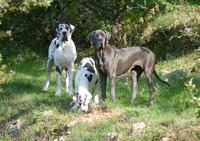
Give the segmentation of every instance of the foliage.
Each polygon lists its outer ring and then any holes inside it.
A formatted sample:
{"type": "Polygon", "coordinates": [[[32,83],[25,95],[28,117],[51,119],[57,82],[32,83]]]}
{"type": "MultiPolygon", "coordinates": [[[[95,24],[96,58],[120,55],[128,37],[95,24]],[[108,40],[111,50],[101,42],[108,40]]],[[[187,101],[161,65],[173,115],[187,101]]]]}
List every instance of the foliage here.
{"type": "Polygon", "coordinates": [[[193,79],[194,78],[191,79],[185,83],[185,85],[187,89],[189,92],[190,98],[191,96],[192,101],[194,104],[196,111],[196,115],[199,119],[200,117],[200,97],[199,96],[195,96],[194,94],[195,92],[193,91],[198,91],[198,90],[195,85],[195,83],[194,85],[192,81],[193,79]]]}
{"type": "MultiPolygon", "coordinates": [[[[194,49],[198,45],[199,35],[199,24],[198,7],[193,6],[189,6],[189,3],[193,5],[198,4],[198,1],[193,0],[187,1],[180,1],[152,0],[148,1],[144,0],[135,1],[115,0],[105,1],[101,0],[97,1],[93,0],[78,0],[80,1],[72,0],[67,1],[61,0],[62,1],[54,0],[25,0],[17,1],[13,0],[5,1],[5,0],[0,3],[0,15],[1,19],[0,26],[1,30],[0,34],[1,40],[0,45],[0,49],[5,50],[9,50],[11,48],[24,56],[27,48],[37,53],[47,54],[48,47],[51,40],[55,36],[52,31],[58,23],[70,23],[76,26],[76,29],[73,35],[74,40],[79,52],[85,56],[91,56],[89,49],[90,45],[86,40],[87,35],[92,31],[96,29],[105,29],[112,32],[112,37],[111,44],[115,44],[118,48],[136,45],[146,46],[153,50],[157,55],[159,57],[166,58],[167,53],[175,55],[177,52],[188,51],[188,49],[194,49]],[[169,20],[176,15],[176,17],[183,17],[176,20],[169,20]],[[185,21],[184,23],[179,24],[180,21],[185,21]],[[181,13],[185,13],[185,15],[178,15],[181,13]],[[162,17],[166,17],[163,22],[162,17]],[[181,44],[181,46],[176,46],[176,44],[181,44]],[[191,48],[187,48],[186,46],[191,46],[191,48]],[[196,11],[197,15],[193,15],[196,11]],[[186,22],[188,18],[191,20],[186,22]],[[152,34],[148,34],[152,31],[152,34]]],[[[4,54],[7,51],[3,52],[3,56],[6,57],[4,54]]]]}
{"type": "Polygon", "coordinates": [[[0,53],[0,92],[2,92],[2,90],[1,85],[7,83],[12,77],[14,73],[13,71],[8,72],[10,73],[6,72],[7,66],[1,63],[2,62],[2,58],[0,53]]]}

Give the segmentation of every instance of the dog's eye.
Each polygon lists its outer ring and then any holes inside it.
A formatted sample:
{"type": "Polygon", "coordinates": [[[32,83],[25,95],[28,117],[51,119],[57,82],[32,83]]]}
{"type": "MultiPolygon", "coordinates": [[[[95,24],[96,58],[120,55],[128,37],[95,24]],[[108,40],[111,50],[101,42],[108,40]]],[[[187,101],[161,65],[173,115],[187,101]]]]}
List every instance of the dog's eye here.
{"type": "Polygon", "coordinates": [[[102,32],[101,36],[104,37],[105,36],[102,32]]]}
{"type": "Polygon", "coordinates": [[[62,28],[59,28],[59,30],[62,30],[62,28]]]}

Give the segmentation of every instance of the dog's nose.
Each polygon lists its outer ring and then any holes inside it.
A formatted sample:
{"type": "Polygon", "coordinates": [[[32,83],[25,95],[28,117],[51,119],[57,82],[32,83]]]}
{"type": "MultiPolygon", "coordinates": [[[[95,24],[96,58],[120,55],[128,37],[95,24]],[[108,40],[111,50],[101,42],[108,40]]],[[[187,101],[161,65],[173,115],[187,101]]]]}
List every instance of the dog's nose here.
{"type": "Polygon", "coordinates": [[[101,39],[98,39],[98,42],[103,42],[103,39],[99,38],[101,39]]]}
{"type": "Polygon", "coordinates": [[[63,32],[63,34],[65,37],[67,33],[65,32],[63,32]]]}

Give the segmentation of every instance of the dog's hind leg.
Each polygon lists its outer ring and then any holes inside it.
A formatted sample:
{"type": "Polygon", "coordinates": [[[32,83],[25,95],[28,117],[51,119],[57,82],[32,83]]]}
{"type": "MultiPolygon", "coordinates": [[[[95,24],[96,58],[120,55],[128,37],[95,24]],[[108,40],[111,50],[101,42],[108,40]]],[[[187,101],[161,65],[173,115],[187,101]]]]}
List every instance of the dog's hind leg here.
{"type": "Polygon", "coordinates": [[[73,74],[74,69],[74,65],[73,62],[69,68],[68,67],[66,82],[66,91],[70,94],[68,95],[73,95],[73,76],[74,72],[73,74]]]}
{"type": "Polygon", "coordinates": [[[53,59],[52,58],[48,58],[47,64],[46,67],[47,74],[45,86],[44,86],[43,90],[47,91],[48,88],[50,83],[50,75],[52,68],[53,63],[53,59]]]}
{"type": "Polygon", "coordinates": [[[66,91],[68,94],[69,90],[69,70],[67,69],[65,69],[66,73],[66,77],[65,81],[66,87],[66,91]]]}
{"type": "Polygon", "coordinates": [[[149,101],[147,105],[147,106],[151,106],[153,103],[154,93],[155,91],[153,85],[153,78],[152,80],[153,71],[149,70],[145,72],[145,75],[147,79],[149,87],[150,94],[149,101]]]}
{"type": "Polygon", "coordinates": [[[133,102],[136,97],[138,93],[138,82],[139,78],[141,75],[143,71],[143,69],[141,67],[137,66],[135,67],[131,70],[132,82],[132,89],[133,89],[131,98],[131,102],[133,102]]]}

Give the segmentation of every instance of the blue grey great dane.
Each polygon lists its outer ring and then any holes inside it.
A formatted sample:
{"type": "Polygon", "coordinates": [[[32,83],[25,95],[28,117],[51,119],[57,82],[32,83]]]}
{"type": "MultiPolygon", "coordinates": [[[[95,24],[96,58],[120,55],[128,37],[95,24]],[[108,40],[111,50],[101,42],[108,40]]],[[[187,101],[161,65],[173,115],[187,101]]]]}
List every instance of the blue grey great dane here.
{"type": "Polygon", "coordinates": [[[125,73],[130,70],[131,71],[132,81],[133,90],[131,98],[132,103],[138,93],[138,81],[142,73],[143,72],[144,72],[148,82],[150,90],[150,96],[149,100],[148,105],[149,106],[153,104],[154,90],[155,92],[153,85],[152,76],[153,74],[162,82],[170,86],[170,85],[159,77],[156,72],[155,67],[156,58],[154,53],[150,50],[144,47],[130,47],[119,49],[115,47],[109,45],[108,42],[111,36],[110,33],[105,30],[95,30],[88,35],[88,39],[95,47],[95,60],[96,66],[99,72],[101,84],[102,99],[105,100],[106,96],[106,86],[107,76],[109,77],[110,83],[110,98],[113,102],[115,99],[115,77],[125,73]]]}

